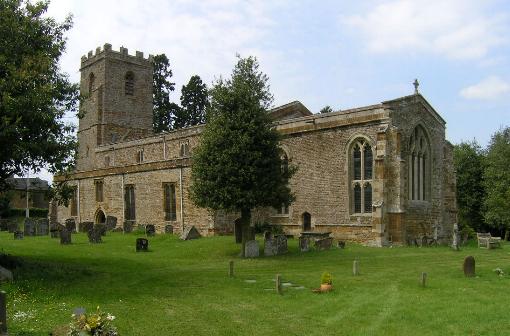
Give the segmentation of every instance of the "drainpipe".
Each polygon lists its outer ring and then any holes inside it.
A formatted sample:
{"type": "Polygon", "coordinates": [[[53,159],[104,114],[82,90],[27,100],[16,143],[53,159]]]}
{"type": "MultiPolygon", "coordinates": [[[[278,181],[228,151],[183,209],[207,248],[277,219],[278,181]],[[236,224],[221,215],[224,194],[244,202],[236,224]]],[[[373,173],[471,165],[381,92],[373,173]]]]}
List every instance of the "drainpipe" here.
{"type": "Polygon", "coordinates": [[[166,160],[167,158],[167,150],[165,138],[164,136],[160,137],[162,138],[163,144],[163,159],[166,160]]]}
{"type": "Polygon", "coordinates": [[[182,173],[182,167],[181,165],[179,172],[179,180],[180,198],[180,212],[181,220],[182,232],[184,232],[184,226],[183,207],[183,192],[182,173]]]}
{"type": "Polygon", "coordinates": [[[80,181],[82,180],[78,180],[77,193],[77,207],[78,223],[82,222],[81,221],[80,203],[80,181]]]}
{"type": "Polygon", "coordinates": [[[121,215],[123,219],[123,223],[124,222],[126,221],[125,216],[125,208],[124,191],[124,174],[121,174],[121,193],[122,213],[121,215]]]}

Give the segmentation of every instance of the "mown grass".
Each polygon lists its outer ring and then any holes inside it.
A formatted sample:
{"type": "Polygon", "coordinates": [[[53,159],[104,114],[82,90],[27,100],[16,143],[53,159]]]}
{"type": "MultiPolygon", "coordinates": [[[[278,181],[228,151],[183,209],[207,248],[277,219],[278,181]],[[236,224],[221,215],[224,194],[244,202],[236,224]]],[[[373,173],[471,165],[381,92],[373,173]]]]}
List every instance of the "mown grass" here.
{"type": "Polygon", "coordinates": [[[136,253],[134,249],[136,234],[107,233],[103,244],[91,245],[84,234],[73,235],[73,245],[61,247],[58,240],[47,237],[27,237],[21,241],[13,240],[12,235],[1,232],[0,245],[3,252],[22,257],[24,265],[16,270],[17,282],[0,285],[8,296],[8,326],[11,335],[46,335],[56,327],[68,323],[74,307],[84,307],[90,311],[98,306],[117,317],[115,323],[122,335],[427,335],[509,335],[507,323],[510,305],[506,299],[510,281],[510,276],[497,276],[492,270],[498,267],[510,275],[510,246],[495,250],[477,249],[473,244],[457,252],[445,247],[421,248],[371,248],[348,244],[346,248],[320,252],[299,253],[296,240],[289,240],[289,255],[243,260],[237,256],[239,249],[231,237],[214,237],[191,241],[180,241],[175,236],[159,235],[150,239],[150,253],[136,253]],[[335,291],[327,294],[315,294],[310,291],[318,286],[323,271],[332,272],[335,291]],[[462,271],[462,261],[467,254],[475,256],[477,277],[465,278],[462,271]],[[292,283],[280,297],[273,289],[275,274],[281,274],[284,281],[292,283]],[[361,274],[352,276],[352,262],[356,257],[359,261],[361,274]],[[235,261],[235,278],[228,278],[228,263],[231,259],[235,261]],[[421,272],[428,272],[428,283],[426,289],[419,286],[421,272]]]}

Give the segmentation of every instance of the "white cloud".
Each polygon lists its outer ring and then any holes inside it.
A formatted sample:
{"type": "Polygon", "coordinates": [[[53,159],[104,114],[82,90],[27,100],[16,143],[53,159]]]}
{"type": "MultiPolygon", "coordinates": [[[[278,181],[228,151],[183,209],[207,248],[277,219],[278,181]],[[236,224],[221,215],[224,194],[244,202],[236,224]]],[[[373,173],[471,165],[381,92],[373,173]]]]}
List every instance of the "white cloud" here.
{"type": "Polygon", "coordinates": [[[367,48],[373,52],[380,53],[399,52],[403,51],[412,54],[425,52],[447,57],[453,59],[481,59],[487,56],[491,49],[506,42],[507,24],[503,14],[484,14],[483,2],[472,0],[394,0],[385,2],[376,6],[367,14],[350,16],[341,19],[344,24],[359,31],[364,38],[367,48]]]}
{"type": "Polygon", "coordinates": [[[472,99],[491,100],[496,99],[506,94],[510,93],[510,83],[505,81],[500,78],[496,76],[491,76],[474,85],[466,87],[459,92],[461,96],[467,99],[472,99]]]}

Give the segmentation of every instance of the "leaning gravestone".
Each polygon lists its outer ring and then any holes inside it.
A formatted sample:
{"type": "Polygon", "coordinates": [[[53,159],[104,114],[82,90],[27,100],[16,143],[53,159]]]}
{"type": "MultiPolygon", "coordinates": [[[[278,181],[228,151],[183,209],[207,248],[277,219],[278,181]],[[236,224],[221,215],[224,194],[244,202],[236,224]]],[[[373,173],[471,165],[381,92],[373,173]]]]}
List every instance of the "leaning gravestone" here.
{"type": "Polygon", "coordinates": [[[276,239],[265,239],[264,244],[264,255],[267,256],[272,256],[277,255],[278,252],[277,243],[276,239]]]}
{"type": "Polygon", "coordinates": [[[133,230],[133,223],[131,222],[125,221],[123,224],[123,229],[124,233],[131,233],[133,230]]]}
{"type": "Polygon", "coordinates": [[[155,234],[155,226],[152,224],[148,224],[149,225],[146,225],[145,229],[147,237],[148,236],[154,236],[155,234]]]}
{"type": "Polygon", "coordinates": [[[96,225],[97,226],[93,226],[93,228],[87,232],[87,235],[90,243],[95,244],[102,243],[102,232],[102,228],[101,228],[96,225]]]}
{"type": "Polygon", "coordinates": [[[23,231],[14,231],[14,239],[17,240],[22,240],[24,236],[24,235],[23,231]]]}
{"type": "Polygon", "coordinates": [[[71,244],[71,231],[66,228],[68,227],[62,227],[60,231],[59,230],[60,236],[60,244],[62,245],[66,245],[71,244]]]}
{"type": "Polygon", "coordinates": [[[186,240],[197,239],[201,237],[200,233],[198,231],[195,227],[196,226],[193,226],[189,227],[184,231],[180,237],[181,240],[186,240]]]}
{"type": "Polygon", "coordinates": [[[148,246],[149,244],[148,239],[144,238],[137,238],[136,241],[136,252],[147,252],[148,250],[148,246]]]}
{"type": "Polygon", "coordinates": [[[36,234],[36,222],[35,220],[30,218],[26,218],[24,224],[24,235],[27,236],[35,236],[36,234]]]}
{"type": "Polygon", "coordinates": [[[106,230],[106,225],[103,223],[98,223],[93,226],[93,229],[99,230],[101,236],[106,236],[107,228],[106,230]]]}
{"type": "Polygon", "coordinates": [[[76,231],[76,223],[74,218],[69,218],[65,220],[65,226],[67,230],[71,233],[75,233],[76,231]]]}
{"type": "Polygon", "coordinates": [[[286,235],[282,234],[280,235],[275,235],[275,237],[277,248],[277,253],[278,255],[285,254],[288,252],[288,248],[287,239],[286,235]]]}
{"type": "Polygon", "coordinates": [[[107,216],[106,219],[106,227],[108,231],[114,230],[117,225],[117,217],[113,216],[107,216]]]}
{"type": "Polygon", "coordinates": [[[310,249],[310,241],[309,237],[308,237],[303,236],[299,237],[299,247],[301,252],[308,252],[310,249]]]}
{"type": "Polygon", "coordinates": [[[165,233],[168,234],[173,234],[173,226],[171,225],[165,225],[165,233]]]}
{"type": "Polygon", "coordinates": [[[248,258],[252,258],[259,257],[259,246],[257,241],[255,240],[249,240],[251,241],[247,241],[245,245],[245,257],[248,258]]]}
{"type": "Polygon", "coordinates": [[[43,236],[48,235],[49,231],[49,220],[46,218],[42,218],[44,219],[39,219],[36,224],[36,234],[39,236],[43,236]]]}
{"type": "Polygon", "coordinates": [[[475,275],[475,261],[474,257],[470,256],[469,256],[464,259],[463,268],[464,273],[466,277],[474,277],[475,275]]]}

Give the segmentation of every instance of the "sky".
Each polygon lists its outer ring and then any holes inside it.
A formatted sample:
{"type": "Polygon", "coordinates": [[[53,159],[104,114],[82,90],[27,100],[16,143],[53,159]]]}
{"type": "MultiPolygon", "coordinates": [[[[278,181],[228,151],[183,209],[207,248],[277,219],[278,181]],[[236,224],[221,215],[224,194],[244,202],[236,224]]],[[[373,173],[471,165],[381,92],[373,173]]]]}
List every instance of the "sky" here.
{"type": "MultiPolygon", "coordinates": [[[[298,99],[315,114],[327,104],[336,110],[375,104],[414,93],[413,80],[418,79],[420,92],[447,122],[447,139],[454,143],[476,139],[483,147],[487,145],[492,134],[503,126],[510,126],[510,0],[410,0],[318,1],[274,0],[270,1],[210,0],[195,1],[183,0],[121,0],[52,0],[47,14],[61,21],[72,12],[74,25],[68,33],[67,53],[61,58],[61,69],[78,83],[80,58],[89,51],[110,42],[116,51],[123,45],[133,56],[137,49],[147,54],[166,54],[170,61],[176,88],[170,99],[179,103],[180,89],[196,73],[210,86],[218,76],[228,77],[236,61],[236,55],[258,57],[262,71],[269,76],[275,107],[298,99]]],[[[43,172],[38,175],[51,180],[49,173],[43,172]]],[[[68,116],[68,121],[78,123],[74,116],[68,116]]]]}

